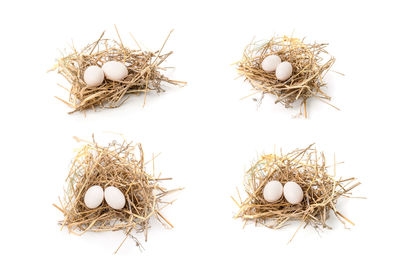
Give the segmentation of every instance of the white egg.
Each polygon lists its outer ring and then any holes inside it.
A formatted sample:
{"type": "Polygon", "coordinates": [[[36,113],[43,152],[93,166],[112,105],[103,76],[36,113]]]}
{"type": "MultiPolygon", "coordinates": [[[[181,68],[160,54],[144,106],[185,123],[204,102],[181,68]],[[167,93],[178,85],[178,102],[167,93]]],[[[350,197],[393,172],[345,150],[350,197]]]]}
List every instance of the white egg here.
{"type": "Polygon", "coordinates": [[[118,209],[116,210],[122,209],[125,205],[126,202],[125,197],[121,191],[117,188],[113,186],[112,186],[105,188],[105,199],[108,205],[114,209],[118,209]]]}
{"type": "Polygon", "coordinates": [[[103,83],[104,79],[104,74],[103,70],[100,67],[93,65],[88,67],[87,67],[85,71],[84,72],[84,80],[88,87],[94,87],[98,86],[103,83]]]}
{"type": "Polygon", "coordinates": [[[101,205],[102,202],[104,197],[104,193],[103,188],[97,185],[93,186],[91,186],[86,192],[84,198],[84,202],[87,208],[92,209],[96,208],[101,205]]]}
{"type": "Polygon", "coordinates": [[[284,196],[287,201],[292,204],[299,204],[303,199],[303,191],[302,189],[297,183],[293,182],[287,182],[284,186],[283,190],[284,192],[284,196]]]}
{"type": "Polygon", "coordinates": [[[276,78],[281,81],[285,81],[291,77],[293,69],[291,63],[285,61],[281,63],[277,66],[275,74],[276,74],[276,78]]]}
{"type": "Polygon", "coordinates": [[[265,186],[263,192],[264,199],[268,202],[274,202],[278,201],[281,197],[282,196],[283,188],[282,184],[278,181],[269,181],[265,186]]]}
{"type": "Polygon", "coordinates": [[[275,55],[269,55],[262,61],[261,66],[263,70],[267,72],[271,72],[275,71],[277,67],[281,62],[281,60],[279,56],[275,55]]]}
{"type": "Polygon", "coordinates": [[[103,64],[102,68],[107,79],[114,81],[121,81],[125,78],[126,78],[128,74],[128,70],[126,66],[123,63],[115,61],[110,61],[103,64]]]}

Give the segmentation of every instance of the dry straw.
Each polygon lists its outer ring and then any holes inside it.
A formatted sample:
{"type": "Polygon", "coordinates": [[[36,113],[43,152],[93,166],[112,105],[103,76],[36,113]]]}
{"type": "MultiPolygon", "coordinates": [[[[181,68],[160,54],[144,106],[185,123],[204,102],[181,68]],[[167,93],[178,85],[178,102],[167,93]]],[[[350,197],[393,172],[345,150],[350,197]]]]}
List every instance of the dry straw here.
{"type": "Polygon", "coordinates": [[[55,70],[64,77],[71,85],[70,90],[64,87],[69,93],[69,97],[68,101],[55,97],[74,109],[70,113],[92,109],[99,107],[114,108],[118,107],[128,99],[128,96],[133,94],[138,95],[144,92],[144,104],[149,91],[164,92],[163,85],[169,84],[176,85],[183,85],[187,83],[179,81],[171,80],[161,73],[167,69],[160,66],[173,52],[163,53],[162,51],[172,31],[171,31],[159,51],[152,52],[142,50],[140,46],[132,36],[139,48],[138,50],[133,50],[124,45],[116,27],[118,40],[103,39],[104,31],[101,35],[99,39],[79,51],[73,47],[73,52],[66,56],[61,57],[56,64],[51,70],[55,70]],[[128,75],[123,81],[117,82],[106,79],[101,85],[90,89],[83,80],[83,75],[86,68],[91,65],[96,65],[100,67],[106,62],[112,60],[122,62],[127,66],[128,71],[128,75]]]}
{"type": "Polygon", "coordinates": [[[280,155],[272,154],[266,155],[262,155],[258,161],[253,164],[246,174],[245,185],[245,190],[248,197],[243,201],[240,196],[238,200],[233,199],[240,209],[234,218],[242,218],[246,224],[252,221],[256,224],[261,224],[273,229],[278,229],[288,224],[293,220],[302,222],[298,227],[311,225],[317,228],[327,228],[331,229],[327,224],[327,220],[331,212],[345,225],[346,221],[354,226],[354,224],[336,209],[337,200],[341,197],[351,197],[351,190],[360,184],[355,178],[339,179],[335,181],[336,171],[336,161],[333,166],[333,175],[328,174],[328,167],[325,162],[325,157],[323,153],[318,153],[313,144],[304,149],[298,149],[284,155],[281,151],[280,155]],[[278,201],[274,203],[270,203],[265,200],[263,196],[263,190],[266,184],[271,180],[275,180],[279,181],[283,184],[289,181],[295,182],[300,185],[304,193],[303,201],[299,204],[293,205],[287,202],[283,197],[278,201]]]}
{"type": "MultiPolygon", "coordinates": [[[[97,232],[122,230],[127,236],[115,252],[129,236],[135,239],[138,247],[140,244],[131,232],[144,232],[146,242],[150,218],[156,218],[165,226],[174,227],[161,213],[161,209],[171,203],[162,200],[166,195],[180,189],[167,190],[160,185],[160,181],[168,180],[172,178],[160,178],[146,172],[143,152],[141,144],[132,144],[125,141],[119,144],[115,141],[104,147],[97,144],[93,137],[93,142],[88,142],[79,149],[73,161],[70,171],[66,180],[67,184],[64,195],[64,199],[60,199],[60,205],[54,205],[64,214],[64,220],[60,222],[62,228],[67,227],[70,233],[81,235],[89,231],[97,232]],[[124,208],[120,210],[114,210],[104,202],[96,209],[88,209],[84,203],[84,196],[87,189],[94,185],[100,185],[103,189],[109,186],[114,186],[121,190],[127,200],[124,208]]],[[[154,162],[154,156],[150,162],[154,162]]]]}
{"type": "Polygon", "coordinates": [[[247,80],[257,92],[261,92],[260,103],[265,94],[271,94],[277,97],[275,103],[281,103],[287,108],[293,108],[293,103],[297,100],[301,100],[301,105],[304,106],[304,114],[307,118],[307,100],[313,96],[332,106],[328,102],[331,98],[321,89],[327,85],[324,81],[325,75],[335,62],[335,58],[329,55],[325,49],[328,44],[307,44],[301,39],[284,36],[282,37],[275,37],[266,42],[265,41],[253,42],[246,47],[243,54],[242,60],[237,63],[237,67],[239,74],[247,80]],[[262,62],[268,55],[278,55],[282,61],[287,61],[291,63],[293,68],[293,74],[287,81],[279,81],[276,77],[274,72],[267,73],[261,67],[262,62]]]}

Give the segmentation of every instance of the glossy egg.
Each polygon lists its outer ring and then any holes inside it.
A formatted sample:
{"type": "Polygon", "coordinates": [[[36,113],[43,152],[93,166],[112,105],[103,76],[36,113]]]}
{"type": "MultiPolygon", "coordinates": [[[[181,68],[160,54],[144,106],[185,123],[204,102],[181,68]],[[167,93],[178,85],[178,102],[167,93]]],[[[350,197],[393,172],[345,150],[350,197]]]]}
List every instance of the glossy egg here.
{"type": "Polygon", "coordinates": [[[125,197],[121,191],[117,188],[113,186],[110,186],[105,189],[105,199],[107,203],[111,208],[119,210],[123,208],[124,207],[126,202],[125,197]]]}
{"type": "Polygon", "coordinates": [[[276,73],[275,71],[276,77],[277,79],[281,81],[285,81],[291,77],[293,69],[291,63],[285,61],[285,62],[280,63],[276,68],[276,73]]]}
{"type": "Polygon", "coordinates": [[[269,181],[265,186],[263,192],[264,199],[268,202],[274,202],[278,201],[281,197],[282,196],[283,188],[282,184],[278,181],[269,181]]]}
{"type": "Polygon", "coordinates": [[[293,182],[287,182],[284,186],[283,191],[285,199],[291,204],[299,204],[303,199],[303,191],[302,189],[297,183],[293,182]]]}
{"type": "Polygon", "coordinates": [[[263,70],[267,72],[271,72],[275,71],[277,67],[281,62],[281,60],[279,56],[275,55],[269,55],[262,61],[261,66],[263,70]]]}
{"type": "Polygon", "coordinates": [[[123,63],[115,61],[111,61],[104,63],[102,68],[104,72],[106,78],[113,81],[121,81],[125,78],[126,78],[128,74],[128,70],[126,66],[123,63]]]}
{"type": "Polygon", "coordinates": [[[98,86],[102,84],[104,80],[104,74],[103,70],[99,67],[94,65],[87,67],[85,71],[84,72],[84,76],[83,78],[88,87],[94,87],[98,86]]]}
{"type": "Polygon", "coordinates": [[[91,186],[86,192],[84,198],[84,202],[87,208],[92,209],[96,208],[101,205],[102,202],[104,197],[104,192],[102,187],[95,185],[96,186],[91,186]]]}

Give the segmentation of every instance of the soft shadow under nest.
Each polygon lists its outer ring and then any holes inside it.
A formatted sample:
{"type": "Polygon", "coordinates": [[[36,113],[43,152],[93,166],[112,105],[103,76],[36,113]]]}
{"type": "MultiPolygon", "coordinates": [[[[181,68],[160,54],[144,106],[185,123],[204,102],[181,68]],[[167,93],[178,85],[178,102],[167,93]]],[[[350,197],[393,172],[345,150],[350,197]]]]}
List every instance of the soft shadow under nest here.
{"type": "Polygon", "coordinates": [[[63,200],[60,199],[60,206],[54,204],[64,215],[64,220],[60,222],[62,228],[67,227],[70,233],[81,235],[89,231],[97,232],[122,230],[127,236],[121,244],[130,236],[140,245],[136,238],[132,235],[132,231],[144,232],[146,242],[150,218],[154,217],[166,226],[174,227],[159,211],[171,202],[167,202],[162,200],[166,195],[180,189],[167,190],[160,185],[160,181],[172,179],[155,177],[145,171],[145,162],[141,144],[132,144],[125,141],[119,144],[115,141],[104,147],[100,146],[94,141],[88,142],[77,152],[66,180],[67,184],[63,200]],[[104,189],[108,186],[115,186],[124,194],[126,201],[125,207],[119,211],[108,206],[105,201],[98,207],[94,209],[88,209],[84,203],[84,196],[87,189],[94,185],[98,185],[104,189]]]}
{"type": "Polygon", "coordinates": [[[360,184],[355,178],[351,178],[335,180],[336,170],[336,162],[333,166],[334,170],[334,175],[328,174],[328,167],[325,163],[325,157],[323,153],[318,153],[314,147],[311,145],[304,149],[298,149],[285,155],[278,155],[272,154],[266,155],[262,155],[258,161],[253,164],[246,174],[245,185],[246,199],[242,200],[239,194],[239,200],[233,199],[240,209],[234,218],[242,218],[246,224],[251,221],[274,229],[278,229],[286,225],[293,220],[302,222],[299,227],[311,225],[317,228],[327,228],[332,229],[326,224],[331,211],[344,225],[346,221],[353,225],[354,224],[336,209],[336,202],[341,197],[351,197],[351,190],[360,184]],[[266,184],[271,180],[275,180],[279,181],[283,184],[289,181],[293,181],[300,185],[304,193],[304,198],[300,204],[293,205],[285,201],[283,197],[278,201],[273,203],[267,202],[263,196],[263,190],[266,184]]]}
{"type": "Polygon", "coordinates": [[[154,52],[141,50],[140,45],[138,50],[134,50],[129,48],[123,44],[120,37],[118,41],[103,38],[104,32],[99,39],[86,47],[79,51],[74,48],[72,53],[59,59],[56,65],[50,70],[55,70],[64,77],[71,85],[70,89],[65,88],[69,93],[69,100],[66,101],[58,97],[57,98],[69,106],[74,109],[70,113],[78,111],[84,111],[88,109],[95,109],[99,107],[108,108],[115,108],[120,106],[127,100],[129,95],[133,94],[137,95],[143,93],[145,94],[145,101],[149,91],[164,92],[163,86],[167,84],[178,85],[183,85],[187,83],[181,81],[171,80],[161,73],[168,68],[160,66],[173,52],[162,53],[165,44],[169,37],[169,34],[160,50],[154,52]],[[128,76],[122,81],[113,81],[106,79],[100,86],[94,87],[88,87],[83,79],[84,72],[88,66],[95,65],[100,67],[106,62],[112,60],[120,62],[125,64],[128,70],[128,76]]]}
{"type": "Polygon", "coordinates": [[[241,61],[237,62],[237,67],[239,74],[245,78],[257,92],[261,92],[260,102],[262,101],[264,94],[271,94],[277,97],[275,103],[281,103],[287,108],[292,108],[295,101],[300,99],[303,106],[304,104],[304,114],[307,118],[307,100],[313,96],[332,106],[328,102],[331,98],[321,89],[327,85],[324,81],[325,76],[335,62],[335,58],[329,55],[325,49],[328,44],[308,44],[304,43],[304,39],[285,37],[275,37],[266,42],[265,41],[253,42],[246,47],[241,61]],[[286,61],[290,62],[293,68],[292,76],[286,81],[279,81],[276,77],[274,72],[265,72],[261,67],[262,62],[268,55],[278,55],[282,61],[286,61]]]}

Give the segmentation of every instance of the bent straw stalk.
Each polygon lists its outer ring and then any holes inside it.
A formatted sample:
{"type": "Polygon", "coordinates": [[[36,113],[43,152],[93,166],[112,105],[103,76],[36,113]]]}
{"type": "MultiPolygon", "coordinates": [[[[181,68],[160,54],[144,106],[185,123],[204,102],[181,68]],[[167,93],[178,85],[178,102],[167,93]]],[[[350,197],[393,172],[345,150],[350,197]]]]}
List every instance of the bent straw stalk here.
{"type": "Polygon", "coordinates": [[[70,89],[66,89],[69,93],[69,100],[64,100],[58,97],[55,97],[72,108],[72,113],[89,109],[104,108],[114,108],[118,107],[124,103],[131,94],[138,95],[142,93],[145,95],[144,102],[145,103],[147,94],[152,90],[158,93],[166,91],[162,88],[165,84],[180,85],[184,85],[187,83],[181,81],[171,80],[161,73],[168,68],[160,66],[173,52],[163,53],[162,51],[172,31],[168,35],[160,50],[153,52],[140,50],[134,50],[129,48],[123,44],[117,29],[118,41],[103,38],[104,32],[101,35],[98,40],[88,45],[80,51],[74,48],[72,53],[59,59],[56,64],[50,71],[55,70],[65,78],[71,86],[70,89]],[[123,81],[117,82],[106,79],[100,86],[88,88],[83,79],[84,72],[89,65],[96,65],[100,67],[106,62],[112,60],[118,61],[125,64],[128,70],[128,75],[123,81]]]}
{"type": "MultiPolygon", "coordinates": [[[[244,186],[247,195],[246,199],[242,201],[240,194],[238,200],[232,197],[239,209],[234,218],[240,218],[246,222],[255,222],[255,224],[261,224],[273,229],[279,229],[286,225],[291,221],[298,221],[303,222],[299,225],[305,227],[309,225],[319,228],[332,228],[326,223],[331,212],[344,224],[348,222],[353,225],[355,225],[336,209],[337,200],[341,197],[351,197],[351,190],[361,184],[354,178],[341,179],[335,180],[334,175],[328,174],[328,167],[325,162],[325,157],[323,153],[318,153],[313,144],[304,149],[298,149],[286,154],[278,155],[274,154],[262,155],[258,161],[253,164],[246,174],[244,186]],[[304,197],[301,203],[294,205],[290,204],[282,197],[279,201],[272,203],[267,202],[263,196],[263,190],[266,184],[272,180],[276,180],[284,184],[289,181],[293,181],[300,185],[304,193],[304,197]]],[[[336,171],[336,163],[334,163],[334,174],[336,171]]]]}
{"type": "Polygon", "coordinates": [[[331,56],[325,49],[328,44],[307,44],[301,39],[284,36],[282,37],[275,37],[266,42],[252,42],[245,48],[242,59],[237,64],[237,68],[239,75],[245,78],[257,92],[261,92],[260,102],[263,98],[264,94],[270,94],[276,96],[275,103],[280,103],[287,108],[292,108],[295,101],[300,100],[304,108],[304,114],[307,118],[307,100],[313,96],[332,106],[328,102],[331,98],[321,89],[327,85],[324,81],[325,76],[335,62],[335,58],[331,56]],[[265,72],[261,67],[262,62],[268,55],[278,55],[282,61],[286,61],[290,62],[293,68],[292,76],[286,81],[279,81],[276,77],[274,72],[265,72]]]}
{"type": "Polygon", "coordinates": [[[161,186],[159,182],[172,179],[156,177],[146,172],[143,150],[141,144],[134,144],[124,141],[120,144],[114,142],[104,147],[97,144],[93,137],[93,142],[88,142],[80,148],[74,159],[66,181],[67,185],[65,190],[64,197],[59,206],[54,204],[64,215],[64,219],[60,222],[62,228],[67,227],[70,233],[81,235],[89,231],[96,232],[123,230],[127,237],[130,236],[136,240],[137,245],[141,245],[132,234],[133,231],[144,232],[146,242],[150,218],[154,217],[165,226],[174,227],[160,212],[164,207],[172,203],[162,200],[165,196],[180,189],[168,190],[161,186]],[[100,185],[103,189],[109,186],[115,186],[124,194],[126,201],[125,207],[120,210],[113,209],[104,202],[100,206],[94,209],[88,209],[84,203],[84,196],[88,188],[94,185],[100,185]]]}

